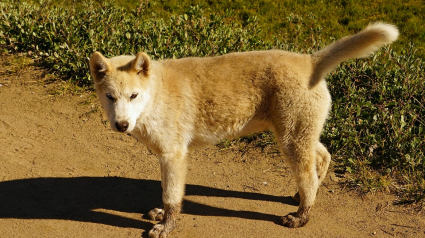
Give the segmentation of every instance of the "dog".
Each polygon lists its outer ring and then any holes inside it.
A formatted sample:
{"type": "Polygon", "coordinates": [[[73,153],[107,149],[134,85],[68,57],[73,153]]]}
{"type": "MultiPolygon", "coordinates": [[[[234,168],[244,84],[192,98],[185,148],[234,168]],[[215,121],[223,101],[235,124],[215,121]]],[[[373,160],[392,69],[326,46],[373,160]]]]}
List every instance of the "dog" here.
{"type": "Polygon", "coordinates": [[[224,139],[269,130],[273,132],[282,154],[288,162],[297,182],[298,191],[294,197],[299,203],[298,211],[292,215],[287,215],[282,218],[283,225],[292,228],[304,226],[308,221],[318,188],[327,172],[331,157],[324,145],[320,143],[319,138],[331,107],[331,99],[324,77],[340,63],[351,58],[366,57],[383,46],[393,42],[398,38],[399,32],[395,26],[379,22],[370,25],[359,33],[342,38],[323,49],[310,55],[294,53],[278,50],[256,51],[228,54],[220,56],[200,58],[194,57],[153,61],[147,54],[140,52],[135,56],[121,56],[106,58],[99,52],[94,52],[90,59],[90,70],[101,105],[107,115],[112,129],[118,132],[130,133],[158,156],[161,168],[163,209],[155,208],[148,214],[151,219],[159,221],[149,232],[150,237],[167,237],[175,225],[177,217],[181,210],[187,168],[186,155],[188,150],[220,142],[224,139]]]}

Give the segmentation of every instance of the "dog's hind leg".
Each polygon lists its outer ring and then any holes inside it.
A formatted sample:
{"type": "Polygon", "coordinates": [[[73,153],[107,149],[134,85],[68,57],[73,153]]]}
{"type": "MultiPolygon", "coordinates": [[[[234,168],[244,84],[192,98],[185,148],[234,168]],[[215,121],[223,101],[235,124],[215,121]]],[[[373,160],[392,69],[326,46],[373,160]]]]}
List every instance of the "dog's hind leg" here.
{"type": "MultiPolygon", "coordinates": [[[[316,167],[319,180],[319,186],[320,186],[325,177],[327,173],[331,158],[330,154],[324,146],[324,145],[319,142],[317,143],[316,154],[316,167]]],[[[298,191],[294,196],[294,199],[298,202],[300,202],[300,196],[298,191]]]]}
{"type": "Polygon", "coordinates": [[[318,142],[317,145],[316,161],[316,165],[319,181],[320,182],[319,185],[322,183],[327,173],[331,159],[331,156],[327,150],[322,143],[318,142]]]}
{"type": "Polygon", "coordinates": [[[314,203],[317,191],[320,183],[318,177],[316,166],[316,151],[314,146],[308,146],[300,141],[296,143],[291,143],[285,146],[284,147],[283,152],[290,163],[293,172],[295,176],[298,187],[300,198],[300,202],[298,210],[295,214],[282,217],[283,225],[291,228],[302,227],[308,222],[311,209],[314,203]]]}
{"type": "Polygon", "coordinates": [[[162,179],[162,187],[163,191],[162,198],[164,206],[164,209],[155,209],[150,212],[149,215],[153,220],[162,220],[157,224],[149,231],[149,237],[154,238],[165,238],[173,229],[176,223],[177,217],[181,210],[181,206],[184,192],[186,173],[186,152],[180,151],[175,153],[167,153],[160,156],[161,171],[162,179]]]}

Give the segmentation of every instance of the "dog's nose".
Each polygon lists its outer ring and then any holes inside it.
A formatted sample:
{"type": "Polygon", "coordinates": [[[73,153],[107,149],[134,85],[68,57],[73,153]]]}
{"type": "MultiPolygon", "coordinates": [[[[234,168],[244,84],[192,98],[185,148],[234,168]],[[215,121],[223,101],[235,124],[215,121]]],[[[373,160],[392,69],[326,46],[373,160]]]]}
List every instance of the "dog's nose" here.
{"type": "Polygon", "coordinates": [[[126,121],[121,121],[123,122],[116,122],[115,125],[118,131],[123,132],[124,132],[128,129],[129,125],[130,124],[126,121]]]}

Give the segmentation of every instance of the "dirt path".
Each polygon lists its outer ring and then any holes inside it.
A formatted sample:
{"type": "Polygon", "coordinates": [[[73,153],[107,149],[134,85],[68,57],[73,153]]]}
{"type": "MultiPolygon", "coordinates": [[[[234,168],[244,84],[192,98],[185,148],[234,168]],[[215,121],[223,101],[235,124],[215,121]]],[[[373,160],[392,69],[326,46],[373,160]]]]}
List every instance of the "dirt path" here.
{"type": "MultiPolygon", "coordinates": [[[[10,57],[1,57],[0,62],[0,183],[0,237],[139,237],[152,227],[154,223],[142,218],[150,209],[160,205],[159,165],[156,158],[141,144],[129,136],[112,132],[105,123],[105,119],[95,98],[89,94],[54,96],[48,95],[50,91],[61,85],[43,83],[43,72],[32,67],[10,74],[5,73],[9,66],[10,57]]],[[[299,229],[289,229],[279,225],[280,216],[296,211],[297,207],[291,197],[295,191],[295,184],[286,165],[278,154],[251,148],[245,153],[235,149],[221,150],[215,146],[191,153],[183,215],[179,217],[178,225],[171,237],[178,238],[203,237],[410,237],[425,237],[425,215],[412,212],[409,208],[391,205],[395,197],[382,194],[362,198],[338,185],[338,177],[331,173],[320,190],[311,220],[307,226],[299,229]]]]}

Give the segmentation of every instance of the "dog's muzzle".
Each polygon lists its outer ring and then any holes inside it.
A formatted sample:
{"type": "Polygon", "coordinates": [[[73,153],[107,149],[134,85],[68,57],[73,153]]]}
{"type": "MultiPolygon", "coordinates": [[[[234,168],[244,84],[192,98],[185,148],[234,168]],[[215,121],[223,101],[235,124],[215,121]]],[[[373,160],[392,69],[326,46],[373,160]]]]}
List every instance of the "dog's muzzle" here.
{"type": "Polygon", "coordinates": [[[120,122],[116,122],[115,124],[115,128],[116,126],[117,130],[121,132],[125,132],[128,128],[129,127],[129,123],[127,121],[124,121],[120,122]]]}

